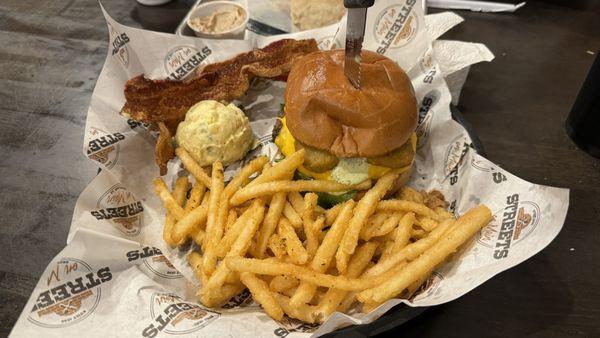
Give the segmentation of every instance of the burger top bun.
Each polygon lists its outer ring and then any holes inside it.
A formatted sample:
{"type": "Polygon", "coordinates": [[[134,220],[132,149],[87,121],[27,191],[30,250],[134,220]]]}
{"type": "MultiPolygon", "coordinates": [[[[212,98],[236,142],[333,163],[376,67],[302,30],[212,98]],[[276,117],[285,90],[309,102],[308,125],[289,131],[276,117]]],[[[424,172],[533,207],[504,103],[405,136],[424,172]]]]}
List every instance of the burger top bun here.
{"type": "Polygon", "coordinates": [[[318,149],[326,150],[339,157],[369,157],[383,155],[403,145],[414,131],[417,124],[417,106],[413,88],[407,75],[396,63],[386,57],[367,50],[362,50],[361,71],[361,90],[354,88],[344,74],[344,50],[331,50],[314,52],[303,57],[294,63],[288,77],[285,99],[285,111],[287,127],[296,139],[303,143],[318,149]]]}

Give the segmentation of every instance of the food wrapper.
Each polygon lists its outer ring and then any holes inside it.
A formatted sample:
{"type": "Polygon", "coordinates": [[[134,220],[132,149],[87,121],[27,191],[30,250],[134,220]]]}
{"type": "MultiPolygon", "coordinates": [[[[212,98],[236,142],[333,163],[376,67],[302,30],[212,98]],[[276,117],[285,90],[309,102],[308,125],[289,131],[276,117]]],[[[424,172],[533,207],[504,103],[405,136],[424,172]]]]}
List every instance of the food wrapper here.
{"type": "MultiPolygon", "coordinates": [[[[460,21],[448,14],[445,21],[423,15],[421,3],[414,0],[378,0],[368,12],[364,48],[382,53],[398,62],[411,78],[419,105],[418,148],[414,172],[408,185],[417,189],[438,189],[444,193],[452,211],[458,215],[481,203],[488,204],[495,218],[446,263],[438,268],[415,296],[409,300],[390,300],[366,315],[354,308],[347,314],[335,313],[322,325],[310,325],[285,317],[281,323],[270,319],[251,298],[247,291],[231,299],[223,308],[209,309],[200,304],[195,295],[199,284],[186,261],[187,250],[171,249],[161,240],[165,211],[158,197],[154,195],[152,181],[159,173],[154,161],[155,130],[118,114],[124,103],[123,87],[127,80],[142,73],[152,78],[185,79],[201,64],[221,61],[281,38],[315,38],[323,50],[343,46],[345,19],[339,24],[315,30],[274,37],[254,37],[248,40],[207,40],[146,31],[120,25],[105,12],[109,35],[108,55],[93,93],[87,116],[83,154],[103,169],[78,198],[66,247],[51,261],[39,281],[11,334],[15,337],[50,336],[139,336],[150,337],[176,335],[211,337],[235,336],[240,337],[300,337],[317,336],[348,325],[372,322],[400,303],[410,306],[433,306],[458,298],[497,274],[526,260],[544,248],[560,232],[568,207],[568,190],[532,184],[513,175],[476,153],[466,130],[451,118],[450,106],[451,97],[435,52],[436,38],[460,21]]],[[[256,79],[246,95],[235,102],[246,112],[260,145],[247,158],[265,153],[272,159],[279,155],[271,133],[283,99],[285,82],[256,79]]],[[[445,58],[460,60],[463,67],[482,60],[481,55],[470,57],[470,43],[457,43],[454,50],[445,50],[445,58]]],[[[169,163],[168,185],[183,171],[180,161],[174,160],[169,163]]],[[[227,168],[227,177],[240,167],[240,163],[227,168]]],[[[485,46],[478,44],[477,49],[491,55],[485,46]]]]}

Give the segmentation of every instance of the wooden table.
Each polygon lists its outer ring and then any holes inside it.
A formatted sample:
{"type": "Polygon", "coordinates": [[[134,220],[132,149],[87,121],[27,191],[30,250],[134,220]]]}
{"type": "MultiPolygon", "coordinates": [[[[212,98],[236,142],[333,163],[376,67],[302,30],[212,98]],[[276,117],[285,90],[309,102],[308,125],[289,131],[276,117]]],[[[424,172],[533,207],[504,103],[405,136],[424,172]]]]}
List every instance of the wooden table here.
{"type": "MultiPolygon", "coordinates": [[[[479,135],[490,159],[509,171],[531,182],[571,188],[570,209],[562,232],[544,251],[519,266],[497,276],[458,300],[433,308],[394,331],[408,337],[431,336],[467,337],[472,336],[572,336],[591,337],[600,335],[600,285],[596,274],[600,268],[600,162],[576,148],[564,132],[563,124],[581,84],[600,46],[600,12],[584,11],[530,0],[527,6],[514,15],[459,12],[467,20],[443,38],[484,42],[497,56],[493,62],[474,66],[464,87],[459,107],[479,135]]],[[[64,246],[75,202],[79,194],[96,173],[96,167],[82,155],[82,142],[87,105],[107,51],[107,30],[96,0],[3,0],[0,4],[0,183],[0,263],[0,336],[8,334],[46,265],[64,246]]],[[[177,1],[159,9],[140,6],[132,0],[104,0],[103,5],[123,24],[171,32],[192,1],[177,1]]]]}

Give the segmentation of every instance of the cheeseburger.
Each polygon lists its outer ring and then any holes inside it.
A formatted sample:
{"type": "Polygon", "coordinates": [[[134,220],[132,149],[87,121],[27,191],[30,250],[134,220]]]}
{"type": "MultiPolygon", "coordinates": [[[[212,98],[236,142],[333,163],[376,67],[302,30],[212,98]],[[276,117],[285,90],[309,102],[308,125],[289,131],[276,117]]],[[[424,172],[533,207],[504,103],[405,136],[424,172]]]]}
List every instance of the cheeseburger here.
{"type": "Polygon", "coordinates": [[[288,77],[285,95],[284,115],[281,119],[281,128],[275,142],[285,157],[302,148],[306,149],[304,165],[299,168],[299,174],[304,178],[332,180],[347,184],[355,184],[368,179],[377,179],[394,168],[402,173],[396,187],[403,185],[409,177],[416,150],[417,105],[413,87],[407,75],[395,62],[386,57],[367,50],[362,50],[361,71],[361,89],[355,89],[344,74],[344,50],[331,50],[314,52],[303,57],[294,63],[288,77]]]}

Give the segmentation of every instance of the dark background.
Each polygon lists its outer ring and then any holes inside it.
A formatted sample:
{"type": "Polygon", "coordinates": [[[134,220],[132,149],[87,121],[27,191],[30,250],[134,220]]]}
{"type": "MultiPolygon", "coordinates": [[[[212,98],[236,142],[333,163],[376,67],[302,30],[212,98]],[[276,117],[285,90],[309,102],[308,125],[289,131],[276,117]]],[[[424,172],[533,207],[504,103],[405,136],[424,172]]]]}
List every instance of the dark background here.
{"type": "MultiPolygon", "coordinates": [[[[461,96],[459,108],[478,134],[490,160],[529,182],[571,188],[569,212],[562,232],[544,251],[522,264],[497,276],[456,301],[432,308],[395,331],[394,335],[415,336],[480,336],[591,337],[600,336],[600,283],[596,280],[600,269],[600,161],[577,149],[564,132],[564,122],[590,66],[600,49],[600,15],[598,1],[531,1],[515,14],[489,14],[458,11],[467,20],[442,38],[485,43],[496,56],[494,61],[473,66],[461,96]]],[[[107,51],[107,29],[96,0],[49,1],[45,0],[3,0],[0,4],[0,230],[0,336],[8,335],[45,266],[64,246],[76,198],[95,174],[97,168],[82,155],[83,130],[89,100],[107,51]]],[[[143,7],[132,0],[104,0],[103,4],[114,18],[126,25],[172,32],[193,2],[180,0],[160,8],[143,7]]]]}

